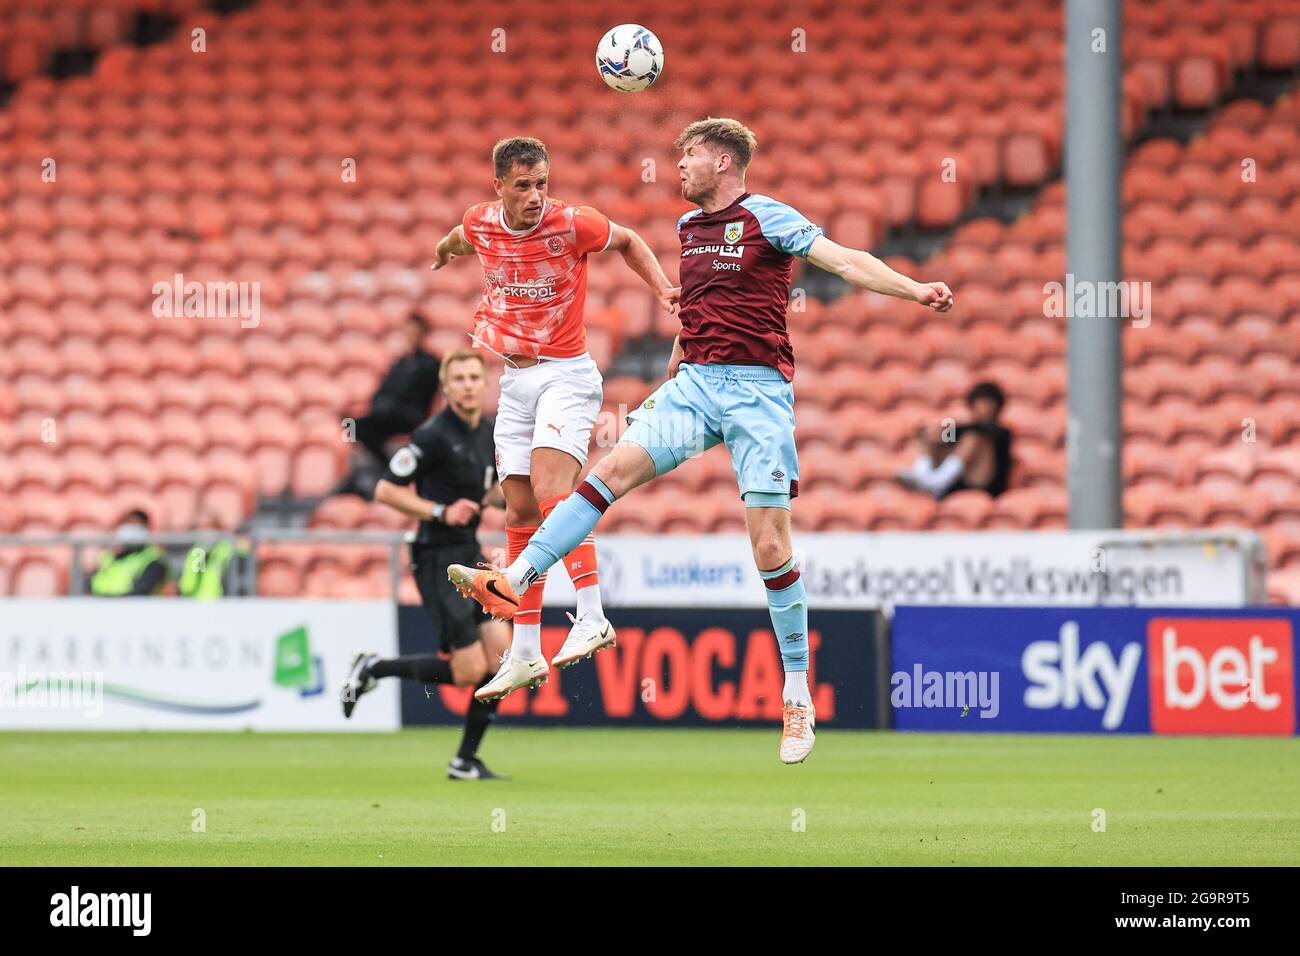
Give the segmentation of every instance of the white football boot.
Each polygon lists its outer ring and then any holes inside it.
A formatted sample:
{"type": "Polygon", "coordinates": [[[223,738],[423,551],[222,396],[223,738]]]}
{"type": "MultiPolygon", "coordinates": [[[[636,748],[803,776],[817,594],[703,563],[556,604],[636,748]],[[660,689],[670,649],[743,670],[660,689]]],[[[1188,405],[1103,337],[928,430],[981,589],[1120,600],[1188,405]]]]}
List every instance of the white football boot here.
{"type": "Polygon", "coordinates": [[[535,660],[526,662],[516,660],[507,652],[502,658],[498,671],[488,683],[474,692],[475,699],[484,702],[503,698],[514,691],[526,687],[537,688],[548,681],[549,668],[544,658],[540,657],[535,660]]]}
{"type": "Polygon", "coordinates": [[[815,742],[815,708],[812,703],[795,703],[791,701],[785,701],[782,711],[783,721],[783,731],[780,747],[780,758],[783,763],[790,764],[801,763],[810,755],[815,742]]]}
{"type": "Polygon", "coordinates": [[[606,619],[597,621],[575,618],[572,613],[567,613],[573,625],[564,643],[551,662],[552,667],[563,669],[591,656],[604,648],[616,646],[616,631],[606,619]]]}

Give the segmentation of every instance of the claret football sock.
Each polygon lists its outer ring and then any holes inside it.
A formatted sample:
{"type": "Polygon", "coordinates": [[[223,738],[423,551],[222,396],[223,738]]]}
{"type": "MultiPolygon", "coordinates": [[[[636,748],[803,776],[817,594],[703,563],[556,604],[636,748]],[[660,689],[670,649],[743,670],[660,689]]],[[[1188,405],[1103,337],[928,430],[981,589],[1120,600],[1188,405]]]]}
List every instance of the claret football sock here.
{"type": "Polygon", "coordinates": [[[792,557],[778,568],[758,571],[765,584],[769,611],[782,659],[783,669],[787,675],[785,699],[806,702],[810,700],[805,674],[809,665],[807,627],[807,602],[805,589],[798,569],[792,557]],[[792,682],[791,677],[796,673],[801,675],[792,682]]]}
{"type": "Polygon", "coordinates": [[[589,475],[571,494],[558,504],[534,534],[520,556],[505,570],[507,581],[515,594],[520,596],[546,571],[579,545],[590,534],[605,511],[616,498],[606,485],[593,475],[589,475]]]}

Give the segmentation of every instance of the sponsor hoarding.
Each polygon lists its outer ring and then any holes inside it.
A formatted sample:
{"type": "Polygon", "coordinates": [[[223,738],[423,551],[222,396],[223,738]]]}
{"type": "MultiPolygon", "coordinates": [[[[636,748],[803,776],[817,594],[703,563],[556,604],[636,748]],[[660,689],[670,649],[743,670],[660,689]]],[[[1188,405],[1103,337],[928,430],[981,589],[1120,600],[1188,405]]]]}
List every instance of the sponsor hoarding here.
{"type": "MultiPolygon", "coordinates": [[[[937,533],[796,533],[795,547],[812,608],[854,608],[899,605],[1082,606],[1241,606],[1249,602],[1257,537],[1249,532],[1214,532],[1232,545],[1209,547],[1202,542],[1171,545],[1167,533],[1098,531],[937,533]]],[[[597,537],[603,600],[608,607],[765,607],[765,591],[754,567],[748,538],[745,534],[672,535],[670,548],[663,536],[611,535],[597,537]]],[[[573,605],[573,587],[565,574],[550,574],[546,584],[547,604],[573,605]]]]}
{"type": "Polygon", "coordinates": [[[0,727],[8,729],[104,729],[317,731],[324,730],[396,730],[400,724],[397,687],[381,685],[348,721],[342,717],[338,693],[354,652],[363,648],[386,654],[396,653],[396,607],[389,601],[307,601],[252,598],[198,603],[183,599],[151,597],[111,599],[0,600],[0,727]]]}
{"type": "MultiPolygon", "coordinates": [[[[779,651],[766,610],[622,608],[612,618],[618,631],[618,646],[561,671],[551,670],[548,683],[535,691],[513,693],[500,704],[500,716],[525,724],[769,726],[780,721],[783,674],[779,651]]],[[[881,615],[871,611],[815,611],[810,620],[811,686],[820,726],[880,727],[883,716],[880,698],[876,691],[885,654],[881,615]]],[[[458,722],[469,700],[470,688],[424,686],[403,681],[403,724],[458,722]]],[[[437,646],[426,614],[419,607],[402,607],[399,621],[403,654],[428,653],[437,646]]],[[[548,659],[558,651],[570,626],[560,609],[547,608],[543,614],[542,645],[548,659]]]]}
{"type": "Polygon", "coordinates": [[[1297,672],[1295,647],[1300,611],[1274,608],[1222,609],[1046,608],[907,607],[896,608],[891,634],[890,701],[894,727],[902,729],[1200,734],[1286,735],[1296,733],[1297,672]]]}

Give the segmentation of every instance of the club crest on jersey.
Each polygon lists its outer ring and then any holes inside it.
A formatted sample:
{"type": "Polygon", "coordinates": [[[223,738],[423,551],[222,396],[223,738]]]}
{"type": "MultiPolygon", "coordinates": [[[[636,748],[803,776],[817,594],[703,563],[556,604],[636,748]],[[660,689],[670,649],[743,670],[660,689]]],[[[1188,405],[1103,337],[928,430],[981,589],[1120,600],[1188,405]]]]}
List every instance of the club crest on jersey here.
{"type": "Polygon", "coordinates": [[[563,240],[558,237],[552,237],[547,240],[547,248],[550,253],[554,255],[558,255],[563,251],[564,245],[563,240]]]}
{"type": "Polygon", "coordinates": [[[744,226],[743,221],[729,222],[724,227],[724,241],[728,244],[734,244],[742,238],[744,226]]]}

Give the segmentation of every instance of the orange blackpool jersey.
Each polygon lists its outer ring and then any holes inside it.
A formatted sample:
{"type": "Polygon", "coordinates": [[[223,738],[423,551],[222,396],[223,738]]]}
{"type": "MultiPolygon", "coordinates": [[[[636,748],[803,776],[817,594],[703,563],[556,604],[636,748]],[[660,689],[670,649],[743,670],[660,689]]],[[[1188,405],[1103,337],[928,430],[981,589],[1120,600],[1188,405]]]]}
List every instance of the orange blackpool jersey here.
{"type": "Polygon", "coordinates": [[[488,347],[500,353],[557,358],[577,357],[587,351],[583,315],[587,281],[587,254],[605,249],[610,240],[612,227],[607,218],[590,206],[574,206],[548,197],[539,223],[530,229],[517,231],[506,226],[501,200],[478,204],[468,210],[462,220],[464,234],[475,250],[486,279],[484,294],[475,314],[474,344],[488,347]]]}

